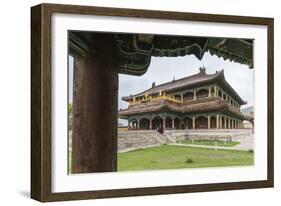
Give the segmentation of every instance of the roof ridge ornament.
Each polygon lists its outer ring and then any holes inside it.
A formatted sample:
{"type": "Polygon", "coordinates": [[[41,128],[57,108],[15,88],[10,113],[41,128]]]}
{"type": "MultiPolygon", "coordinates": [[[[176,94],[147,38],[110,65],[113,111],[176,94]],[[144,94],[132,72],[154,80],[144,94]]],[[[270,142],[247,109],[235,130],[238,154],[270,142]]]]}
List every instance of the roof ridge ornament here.
{"type": "Polygon", "coordinates": [[[199,67],[199,74],[206,74],[206,69],[203,65],[202,67],[199,67]]]}

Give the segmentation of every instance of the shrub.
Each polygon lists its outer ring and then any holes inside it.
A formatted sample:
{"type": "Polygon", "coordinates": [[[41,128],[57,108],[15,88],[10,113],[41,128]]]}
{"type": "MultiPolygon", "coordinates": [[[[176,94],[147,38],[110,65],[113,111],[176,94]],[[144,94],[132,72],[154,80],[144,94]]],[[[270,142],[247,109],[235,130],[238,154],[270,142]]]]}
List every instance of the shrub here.
{"type": "Polygon", "coordinates": [[[194,163],[194,161],[190,158],[189,157],[186,161],[186,163],[194,163]]]}
{"type": "Polygon", "coordinates": [[[253,149],[249,149],[248,152],[250,153],[254,153],[254,150],[253,149]]]}

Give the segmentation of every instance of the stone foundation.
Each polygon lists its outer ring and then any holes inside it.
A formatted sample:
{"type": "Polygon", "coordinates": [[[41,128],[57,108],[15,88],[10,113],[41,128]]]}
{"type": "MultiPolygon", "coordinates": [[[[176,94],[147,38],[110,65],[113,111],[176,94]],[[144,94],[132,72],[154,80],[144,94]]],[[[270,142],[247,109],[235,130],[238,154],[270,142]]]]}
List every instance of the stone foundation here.
{"type": "Polygon", "coordinates": [[[154,130],[146,130],[124,131],[118,131],[118,152],[125,152],[137,149],[158,146],[165,144],[175,143],[177,140],[190,139],[198,140],[199,139],[219,140],[228,141],[233,141],[236,139],[244,139],[251,135],[252,135],[252,130],[244,129],[236,130],[238,129],[232,130],[220,130],[215,129],[213,130],[166,130],[162,135],[154,130]]]}

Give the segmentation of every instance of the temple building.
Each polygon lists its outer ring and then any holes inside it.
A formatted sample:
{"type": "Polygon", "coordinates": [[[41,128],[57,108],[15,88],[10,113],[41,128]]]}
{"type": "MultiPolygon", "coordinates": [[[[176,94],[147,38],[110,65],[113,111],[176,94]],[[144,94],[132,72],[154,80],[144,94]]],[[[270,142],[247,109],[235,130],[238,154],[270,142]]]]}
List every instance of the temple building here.
{"type": "Polygon", "coordinates": [[[174,78],[172,81],[158,85],[152,84],[152,87],[138,94],[122,97],[122,100],[129,102],[128,109],[120,109],[118,113],[119,118],[128,120],[128,130],[148,130],[161,129],[162,131],[168,129],[242,129],[245,116],[240,112],[240,107],[246,103],[237,93],[225,79],[223,70],[217,71],[213,74],[207,74],[205,68],[199,68],[199,73],[176,80],[174,78]]]}
{"type": "MultiPolygon", "coordinates": [[[[253,67],[253,39],[248,39],[186,36],[178,36],[150,34],[137,34],[98,32],[68,31],[68,49],[69,53],[74,59],[73,64],[75,69],[73,74],[74,78],[73,112],[72,133],[72,173],[84,173],[112,171],[117,171],[117,134],[118,96],[118,74],[124,74],[138,76],[145,74],[149,69],[151,58],[156,57],[174,57],[194,55],[198,60],[202,60],[205,53],[209,53],[237,63],[247,65],[251,70],[253,67]],[[101,162],[98,157],[103,157],[101,162]],[[102,102],[100,98],[102,94],[102,102]]],[[[188,106],[193,101],[181,100],[181,96],[169,96],[170,88],[164,89],[159,88],[159,91],[149,90],[146,95],[138,96],[134,98],[128,97],[126,101],[130,102],[129,108],[119,113],[122,118],[127,118],[130,123],[130,129],[137,128],[156,128],[162,126],[168,127],[171,122],[169,118],[173,118],[174,128],[192,128],[184,123],[184,116],[191,118],[196,115],[195,106],[188,106]]],[[[220,108],[229,117],[227,120],[232,123],[233,117],[242,118],[234,112],[235,109],[224,110],[220,108]]],[[[217,114],[215,110],[209,114],[217,114]]],[[[195,98],[199,98],[198,97],[198,91],[195,98]]],[[[215,93],[213,89],[213,99],[215,93]]],[[[231,95],[232,90],[228,93],[231,95]]]]}

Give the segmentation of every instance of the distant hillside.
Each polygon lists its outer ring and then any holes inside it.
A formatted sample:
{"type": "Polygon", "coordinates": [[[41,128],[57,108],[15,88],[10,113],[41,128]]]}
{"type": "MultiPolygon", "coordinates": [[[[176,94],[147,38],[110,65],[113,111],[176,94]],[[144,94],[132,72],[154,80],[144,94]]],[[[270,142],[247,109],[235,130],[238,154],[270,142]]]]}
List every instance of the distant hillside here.
{"type": "Polygon", "coordinates": [[[248,116],[252,113],[254,113],[254,108],[255,107],[251,106],[243,109],[241,109],[241,111],[243,114],[248,116]]]}

